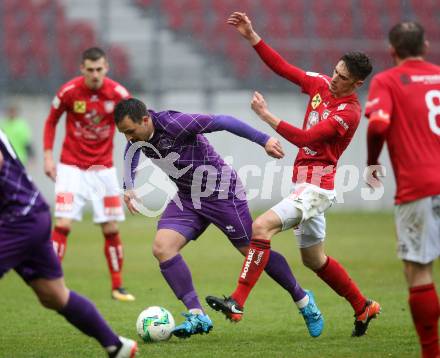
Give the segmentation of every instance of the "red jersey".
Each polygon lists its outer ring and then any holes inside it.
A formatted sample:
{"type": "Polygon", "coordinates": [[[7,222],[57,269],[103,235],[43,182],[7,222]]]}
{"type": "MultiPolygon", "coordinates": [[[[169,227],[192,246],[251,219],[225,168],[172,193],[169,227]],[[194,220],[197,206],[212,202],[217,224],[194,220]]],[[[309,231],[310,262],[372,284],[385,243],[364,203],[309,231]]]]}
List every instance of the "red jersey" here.
{"type": "Polygon", "coordinates": [[[399,204],[434,195],[440,194],[440,67],[431,63],[420,60],[407,60],[400,65],[380,73],[373,77],[370,89],[365,115],[369,118],[372,113],[378,112],[381,118],[390,121],[386,136],[386,140],[397,184],[395,203],[399,204]]]}
{"type": "Polygon", "coordinates": [[[361,113],[361,107],[358,99],[355,94],[340,98],[334,98],[329,89],[331,79],[327,76],[311,72],[305,72],[299,83],[303,92],[308,94],[310,98],[307,108],[303,124],[303,130],[309,129],[321,121],[329,121],[336,129],[339,135],[327,142],[317,142],[307,147],[300,148],[294,164],[293,182],[304,181],[305,171],[307,167],[307,175],[306,182],[314,184],[326,189],[334,189],[334,178],[336,171],[338,160],[352,139],[360,121],[361,113]],[[319,183],[320,173],[318,168],[323,168],[321,172],[322,176],[319,183]]]}
{"type": "Polygon", "coordinates": [[[63,85],[54,98],[49,115],[46,120],[44,132],[44,149],[52,149],[55,135],[56,126],[62,114],[66,111],[66,134],[63,145],[60,161],[65,164],[74,165],[82,169],[86,169],[94,165],[101,165],[107,167],[113,167],[113,140],[115,129],[113,114],[115,105],[122,99],[128,98],[130,94],[123,86],[109,78],[105,78],[102,87],[97,90],[89,89],[85,84],[85,80],[83,76],[75,78],[63,85]]]}
{"type": "Polygon", "coordinates": [[[270,68],[282,76],[300,86],[303,92],[308,94],[310,98],[303,124],[303,130],[309,129],[321,121],[328,121],[336,130],[338,135],[327,141],[320,141],[306,147],[300,147],[294,165],[292,182],[307,182],[330,190],[334,188],[334,178],[338,160],[352,139],[360,121],[361,113],[361,107],[356,94],[340,98],[334,98],[329,89],[331,79],[327,76],[312,72],[306,72],[288,63],[276,52],[261,40],[254,48],[270,68]]]}

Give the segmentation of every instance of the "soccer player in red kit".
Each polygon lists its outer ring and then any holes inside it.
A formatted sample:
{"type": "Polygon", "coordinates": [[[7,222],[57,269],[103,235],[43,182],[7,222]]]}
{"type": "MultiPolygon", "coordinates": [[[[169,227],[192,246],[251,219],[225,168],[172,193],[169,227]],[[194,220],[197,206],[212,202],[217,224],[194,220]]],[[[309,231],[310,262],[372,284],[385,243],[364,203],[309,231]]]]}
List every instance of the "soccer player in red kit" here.
{"type": "Polygon", "coordinates": [[[277,118],[270,112],[262,95],[256,91],[251,103],[252,108],[262,120],[268,123],[281,135],[300,149],[295,161],[293,175],[293,187],[290,195],[255,220],[252,228],[253,232],[249,251],[242,268],[237,287],[230,297],[222,299],[208,295],[207,302],[212,308],[222,311],[226,316],[234,320],[241,320],[244,303],[266,264],[270,253],[270,240],[277,232],[294,228],[304,265],[312,270],[338,294],[346,299],[353,307],[355,314],[353,336],[363,336],[371,319],[376,317],[380,311],[380,304],[365,297],[340,263],[335,259],[325,254],[323,242],[325,238],[325,212],[335,200],[334,179],[337,161],[350,142],[359,123],[361,112],[361,107],[355,92],[371,72],[372,68],[369,58],[362,53],[356,52],[347,53],[337,62],[332,78],[318,73],[304,71],[286,62],[277,52],[267,45],[253,29],[249,19],[244,13],[234,12],[227,22],[236,27],[242,36],[249,41],[263,61],[275,72],[301,87],[310,97],[302,130],[277,118]]]}
{"type": "Polygon", "coordinates": [[[123,221],[125,217],[119,194],[119,188],[116,171],[113,165],[113,140],[115,128],[113,116],[114,107],[121,100],[129,97],[128,91],[120,84],[106,77],[109,67],[104,51],[99,48],[90,48],[82,53],[81,75],[64,84],[53,99],[50,112],[46,120],[44,132],[44,168],[46,175],[55,181],[56,202],[55,207],[55,225],[52,234],[54,248],[60,260],[64,257],[68,235],[71,230],[73,220],[81,220],[84,206],[87,200],[91,200],[94,211],[94,222],[101,225],[105,241],[104,249],[112,281],[112,298],[122,301],[133,301],[134,297],[123,288],[121,273],[123,261],[122,245],[116,221],[123,221]],[[56,166],[53,157],[53,146],[57,122],[66,111],[66,135],[63,144],[60,163],[56,166]]]}
{"type": "Polygon", "coordinates": [[[368,133],[368,165],[379,165],[378,158],[386,140],[397,184],[397,190],[395,198],[395,222],[398,240],[398,257],[403,260],[405,275],[409,289],[409,305],[416,330],[419,336],[423,358],[440,357],[439,347],[438,326],[440,313],[439,300],[434,286],[432,274],[432,262],[440,256],[440,67],[423,59],[428,45],[424,38],[424,29],[417,22],[402,22],[393,27],[389,34],[391,54],[397,66],[375,75],[371,83],[365,115],[369,118],[368,133]]]}

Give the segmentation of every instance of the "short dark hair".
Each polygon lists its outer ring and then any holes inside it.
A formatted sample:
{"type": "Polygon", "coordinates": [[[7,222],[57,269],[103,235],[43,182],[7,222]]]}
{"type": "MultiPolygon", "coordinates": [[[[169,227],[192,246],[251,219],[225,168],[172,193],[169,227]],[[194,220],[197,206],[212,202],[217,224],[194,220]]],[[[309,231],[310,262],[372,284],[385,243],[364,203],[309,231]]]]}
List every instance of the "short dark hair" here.
{"type": "Polygon", "coordinates": [[[144,116],[149,116],[149,113],[145,103],[144,103],[138,99],[134,98],[125,99],[120,101],[115,107],[114,112],[114,119],[116,124],[120,123],[127,115],[135,122],[140,123],[144,116]]]}
{"type": "Polygon", "coordinates": [[[84,64],[85,60],[87,60],[96,61],[102,58],[106,58],[106,53],[101,48],[97,47],[93,47],[86,49],[82,54],[82,61],[84,64]]]}
{"type": "Polygon", "coordinates": [[[357,80],[365,80],[372,71],[373,67],[370,59],[365,53],[355,51],[347,52],[339,59],[344,62],[351,76],[353,76],[357,80]]]}
{"type": "Polygon", "coordinates": [[[425,50],[424,28],[418,23],[413,21],[408,22],[403,22],[399,23],[392,27],[389,33],[388,38],[391,45],[395,50],[398,57],[402,59],[409,57],[418,56],[423,55],[425,50]]]}

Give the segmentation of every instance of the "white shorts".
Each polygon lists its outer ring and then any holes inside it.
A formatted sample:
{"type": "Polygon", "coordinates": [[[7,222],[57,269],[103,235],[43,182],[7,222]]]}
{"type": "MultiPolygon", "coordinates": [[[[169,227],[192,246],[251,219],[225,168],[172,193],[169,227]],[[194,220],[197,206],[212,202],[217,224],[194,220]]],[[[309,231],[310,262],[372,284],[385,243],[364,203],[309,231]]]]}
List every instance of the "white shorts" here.
{"type": "Polygon", "coordinates": [[[325,234],[326,223],[324,213],[334,202],[336,197],[336,192],[333,190],[326,190],[311,184],[303,183],[294,186],[290,195],[275,206],[271,208],[278,216],[282,223],[282,229],[283,231],[294,227],[294,231],[298,241],[298,247],[303,248],[313,246],[321,242],[325,239],[325,234]],[[302,215],[301,221],[298,215],[298,210],[300,210],[302,215]]]}
{"type": "Polygon", "coordinates": [[[395,219],[398,241],[398,257],[401,259],[422,264],[426,264],[431,262],[440,256],[440,195],[438,195],[395,206],[395,219]]]}
{"type": "Polygon", "coordinates": [[[55,204],[55,217],[60,218],[66,218],[81,221],[83,209],[87,200],[91,201],[93,207],[94,215],[93,219],[95,223],[102,223],[112,221],[123,221],[125,217],[121,201],[120,191],[115,167],[96,170],[82,170],[75,166],[59,163],[57,169],[57,174],[55,186],[56,203],[55,204]]]}

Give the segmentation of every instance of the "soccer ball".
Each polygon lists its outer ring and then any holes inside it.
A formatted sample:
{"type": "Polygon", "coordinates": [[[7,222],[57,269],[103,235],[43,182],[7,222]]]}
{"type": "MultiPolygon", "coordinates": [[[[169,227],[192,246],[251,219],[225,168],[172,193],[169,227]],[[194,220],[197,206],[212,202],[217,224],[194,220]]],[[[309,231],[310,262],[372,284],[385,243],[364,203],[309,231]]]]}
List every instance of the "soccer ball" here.
{"type": "Polygon", "coordinates": [[[146,342],[154,342],[167,340],[170,338],[172,330],[175,328],[175,323],[174,319],[172,315],[169,311],[162,307],[156,306],[151,306],[142,311],[137,318],[136,327],[138,335],[146,342]]]}

